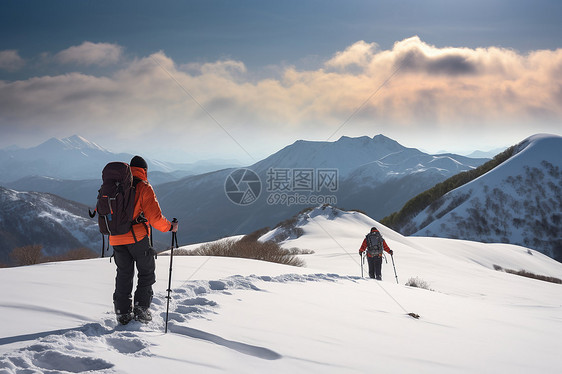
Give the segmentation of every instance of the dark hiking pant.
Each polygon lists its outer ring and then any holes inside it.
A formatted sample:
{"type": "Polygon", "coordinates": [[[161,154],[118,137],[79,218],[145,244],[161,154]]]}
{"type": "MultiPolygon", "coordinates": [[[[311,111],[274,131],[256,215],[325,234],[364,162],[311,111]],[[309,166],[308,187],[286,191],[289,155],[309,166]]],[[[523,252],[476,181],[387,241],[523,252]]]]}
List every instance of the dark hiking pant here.
{"type": "Polygon", "coordinates": [[[149,240],[147,237],[134,244],[114,246],[114,258],[117,270],[115,289],[113,296],[115,311],[118,315],[132,312],[132,295],[135,263],[138,273],[138,280],[136,290],[134,296],[134,305],[146,308],[150,306],[153,294],[152,287],[156,280],[154,251],[149,245],[149,240]]]}
{"type": "Polygon", "coordinates": [[[368,265],[369,269],[369,277],[372,278],[379,280],[382,280],[382,256],[378,256],[372,257],[367,256],[368,265]]]}

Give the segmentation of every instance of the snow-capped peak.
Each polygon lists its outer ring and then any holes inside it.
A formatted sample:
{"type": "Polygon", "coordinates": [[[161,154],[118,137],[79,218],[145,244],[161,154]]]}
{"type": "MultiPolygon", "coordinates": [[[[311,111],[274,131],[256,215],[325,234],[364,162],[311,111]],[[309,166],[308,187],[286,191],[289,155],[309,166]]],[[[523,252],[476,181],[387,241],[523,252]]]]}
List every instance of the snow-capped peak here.
{"type": "Polygon", "coordinates": [[[73,135],[73,136],[61,139],[61,143],[63,143],[66,147],[71,148],[83,150],[88,149],[98,150],[104,152],[108,152],[106,149],[93,142],[90,141],[78,135],[73,135]]]}

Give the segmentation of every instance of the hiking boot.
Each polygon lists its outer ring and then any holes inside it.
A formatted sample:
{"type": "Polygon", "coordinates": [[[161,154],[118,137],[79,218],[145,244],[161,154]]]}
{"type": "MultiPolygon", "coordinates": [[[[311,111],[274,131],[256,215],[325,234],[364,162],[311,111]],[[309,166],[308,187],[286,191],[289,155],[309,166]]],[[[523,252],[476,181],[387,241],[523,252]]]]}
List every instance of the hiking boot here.
{"type": "Polygon", "coordinates": [[[152,316],[148,308],[138,306],[134,306],[134,318],[135,320],[143,323],[147,323],[151,321],[152,320],[152,316]]]}
{"type": "Polygon", "coordinates": [[[131,313],[127,313],[125,314],[116,314],[116,318],[119,324],[123,325],[127,325],[134,317],[135,316],[131,313]]]}

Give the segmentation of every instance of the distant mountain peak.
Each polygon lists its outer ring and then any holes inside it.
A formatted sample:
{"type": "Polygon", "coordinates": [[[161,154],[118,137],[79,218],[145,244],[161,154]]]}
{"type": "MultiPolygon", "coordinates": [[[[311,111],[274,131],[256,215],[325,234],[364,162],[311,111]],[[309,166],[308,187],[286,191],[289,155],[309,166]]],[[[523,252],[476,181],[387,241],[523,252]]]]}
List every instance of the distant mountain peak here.
{"type": "Polygon", "coordinates": [[[93,142],[90,141],[78,135],[73,135],[73,136],[61,139],[60,142],[66,146],[70,148],[81,149],[93,149],[105,152],[109,152],[106,149],[93,142]]]}
{"type": "Polygon", "coordinates": [[[372,139],[367,136],[353,137],[346,136],[342,136],[335,142],[341,142],[354,141],[358,141],[362,140],[365,141],[369,141],[372,139]]]}
{"type": "Polygon", "coordinates": [[[375,135],[372,139],[375,141],[385,141],[396,142],[395,140],[388,137],[382,134],[377,134],[379,135],[375,135]]]}
{"type": "Polygon", "coordinates": [[[351,141],[355,142],[360,141],[366,142],[385,143],[397,143],[396,141],[388,137],[381,134],[377,134],[379,135],[376,135],[371,138],[370,137],[365,135],[365,136],[354,137],[346,136],[345,135],[340,137],[337,142],[344,142],[351,141]]]}
{"type": "Polygon", "coordinates": [[[515,154],[519,153],[527,148],[527,147],[548,141],[552,141],[559,142],[560,139],[562,139],[560,136],[551,134],[539,133],[540,134],[535,134],[525,139],[516,145],[515,154]]]}
{"type": "Polygon", "coordinates": [[[98,151],[108,153],[109,151],[95,143],[88,140],[78,135],[75,135],[61,139],[53,137],[44,142],[36,147],[35,149],[52,151],[61,150],[83,150],[81,151],[90,150],[98,151]]]}

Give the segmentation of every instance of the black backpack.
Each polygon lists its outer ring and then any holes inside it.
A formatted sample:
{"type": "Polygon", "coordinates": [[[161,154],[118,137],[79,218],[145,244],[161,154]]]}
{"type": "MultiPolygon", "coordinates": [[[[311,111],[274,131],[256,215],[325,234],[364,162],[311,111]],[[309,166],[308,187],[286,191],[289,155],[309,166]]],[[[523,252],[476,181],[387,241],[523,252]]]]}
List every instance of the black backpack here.
{"type": "Polygon", "coordinates": [[[132,228],[135,203],[135,187],[133,182],[133,178],[130,166],[126,163],[122,162],[111,162],[106,165],[102,172],[102,184],[98,192],[96,208],[98,215],[98,223],[100,232],[105,235],[120,235],[128,233],[132,228]]]}
{"type": "Polygon", "coordinates": [[[375,256],[382,255],[384,246],[383,241],[382,235],[378,231],[374,231],[366,235],[367,247],[367,253],[371,255],[371,256],[375,256]]]}

